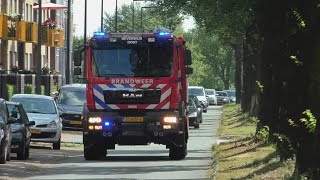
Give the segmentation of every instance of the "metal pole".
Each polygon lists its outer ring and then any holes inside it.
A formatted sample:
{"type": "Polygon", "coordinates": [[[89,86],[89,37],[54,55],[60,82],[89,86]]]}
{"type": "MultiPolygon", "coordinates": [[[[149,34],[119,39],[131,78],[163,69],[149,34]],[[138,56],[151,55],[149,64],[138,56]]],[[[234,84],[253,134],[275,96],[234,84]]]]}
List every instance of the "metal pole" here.
{"type": "Polygon", "coordinates": [[[117,4],[117,0],[116,1],[116,6],[115,19],[115,32],[117,32],[117,20],[118,16],[117,18],[118,11],[117,13],[118,9],[117,4]]]}
{"type": "Polygon", "coordinates": [[[101,0],[101,32],[103,32],[103,0],[101,0]]]}
{"type": "Polygon", "coordinates": [[[83,71],[83,82],[84,84],[84,80],[86,79],[87,73],[86,75],[87,70],[86,69],[87,65],[86,62],[87,64],[86,57],[87,53],[86,51],[87,35],[86,37],[87,33],[87,0],[85,0],[85,7],[84,22],[84,42],[83,40],[84,46],[84,60],[83,64],[84,62],[83,68],[84,66],[83,71]]]}
{"type": "Polygon", "coordinates": [[[71,0],[68,0],[68,4],[67,17],[68,21],[67,22],[67,51],[66,68],[66,84],[69,84],[70,82],[70,63],[71,65],[70,60],[70,45],[71,39],[70,41],[71,31],[71,21],[70,23],[71,19],[71,0]]]}
{"type": "Polygon", "coordinates": [[[37,58],[36,75],[36,90],[35,88],[36,94],[41,94],[41,65],[42,61],[41,52],[41,43],[42,37],[41,39],[42,33],[42,0],[38,0],[39,9],[38,12],[38,41],[37,58]]]}

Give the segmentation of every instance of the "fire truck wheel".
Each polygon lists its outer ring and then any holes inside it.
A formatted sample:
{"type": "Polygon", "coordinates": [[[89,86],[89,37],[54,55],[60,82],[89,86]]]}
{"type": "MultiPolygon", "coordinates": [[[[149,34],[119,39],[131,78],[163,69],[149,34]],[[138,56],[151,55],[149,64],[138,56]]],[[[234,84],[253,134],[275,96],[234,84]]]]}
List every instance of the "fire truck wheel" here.
{"type": "Polygon", "coordinates": [[[105,152],[107,152],[105,148],[99,147],[95,145],[91,144],[89,145],[84,145],[84,158],[87,160],[97,160],[101,159],[105,157],[107,153],[105,152]]]}
{"type": "Polygon", "coordinates": [[[181,160],[185,158],[187,154],[187,144],[183,144],[185,145],[182,147],[176,147],[170,148],[169,152],[169,156],[171,160],[181,160]]]}

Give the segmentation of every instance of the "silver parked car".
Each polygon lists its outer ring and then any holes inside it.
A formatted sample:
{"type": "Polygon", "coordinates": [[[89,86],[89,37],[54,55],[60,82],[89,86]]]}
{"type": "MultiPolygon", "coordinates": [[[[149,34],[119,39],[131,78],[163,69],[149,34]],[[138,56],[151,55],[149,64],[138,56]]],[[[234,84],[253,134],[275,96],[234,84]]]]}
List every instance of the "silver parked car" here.
{"type": "Polygon", "coordinates": [[[30,127],[32,135],[31,136],[31,141],[36,142],[44,142],[53,143],[53,149],[60,149],[62,127],[62,123],[56,103],[52,97],[48,96],[41,95],[25,94],[16,94],[12,96],[12,101],[21,103],[25,109],[25,110],[30,121],[35,121],[35,126],[30,127]]]}
{"type": "Polygon", "coordinates": [[[217,100],[216,93],[215,89],[205,89],[206,93],[208,97],[209,106],[210,105],[217,105],[217,100]]]}

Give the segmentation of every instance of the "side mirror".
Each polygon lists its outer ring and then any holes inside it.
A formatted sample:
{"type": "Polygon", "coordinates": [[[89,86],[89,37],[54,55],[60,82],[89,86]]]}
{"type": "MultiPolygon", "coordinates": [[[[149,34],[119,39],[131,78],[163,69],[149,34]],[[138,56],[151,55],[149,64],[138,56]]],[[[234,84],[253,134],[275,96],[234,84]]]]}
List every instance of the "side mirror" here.
{"type": "Polygon", "coordinates": [[[35,121],[29,121],[28,126],[32,126],[35,125],[35,121]]]}
{"type": "Polygon", "coordinates": [[[74,66],[81,66],[82,62],[81,64],[81,60],[80,51],[79,50],[75,50],[73,53],[74,61],[74,66]]]}
{"type": "Polygon", "coordinates": [[[193,74],[193,68],[191,67],[186,67],[185,72],[186,70],[186,74],[193,74]]]}
{"type": "Polygon", "coordinates": [[[74,67],[74,75],[81,75],[82,71],[81,73],[81,68],[80,67],[76,67],[75,69],[74,67]]]}
{"type": "Polygon", "coordinates": [[[11,117],[9,117],[8,120],[7,124],[13,124],[17,122],[17,118],[11,117]]]}
{"type": "Polygon", "coordinates": [[[192,60],[191,51],[188,49],[186,49],[185,52],[185,65],[192,65],[192,60]]]}

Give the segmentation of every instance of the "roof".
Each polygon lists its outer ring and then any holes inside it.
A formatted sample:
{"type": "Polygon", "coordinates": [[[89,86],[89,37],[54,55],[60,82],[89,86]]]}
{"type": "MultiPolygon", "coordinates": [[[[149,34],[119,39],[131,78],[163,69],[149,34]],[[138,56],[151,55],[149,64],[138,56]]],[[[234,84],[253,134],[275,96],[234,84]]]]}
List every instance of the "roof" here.
{"type": "Polygon", "coordinates": [[[84,88],[85,89],[86,88],[86,84],[65,84],[67,85],[63,85],[61,88],[61,89],[64,88],[84,88]]]}
{"type": "Polygon", "coordinates": [[[54,99],[50,96],[43,95],[33,94],[15,94],[11,97],[14,98],[34,98],[45,99],[52,100],[54,99]]]}

